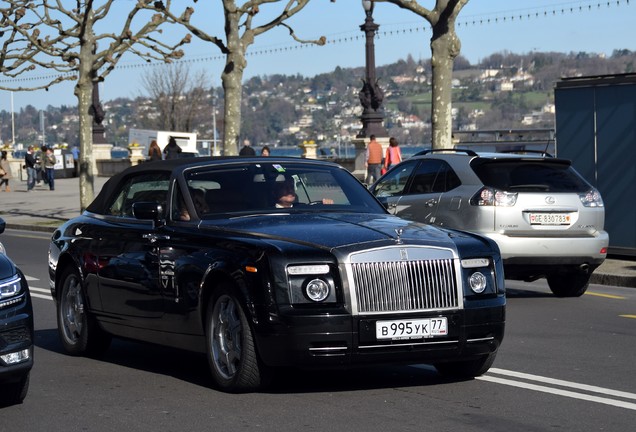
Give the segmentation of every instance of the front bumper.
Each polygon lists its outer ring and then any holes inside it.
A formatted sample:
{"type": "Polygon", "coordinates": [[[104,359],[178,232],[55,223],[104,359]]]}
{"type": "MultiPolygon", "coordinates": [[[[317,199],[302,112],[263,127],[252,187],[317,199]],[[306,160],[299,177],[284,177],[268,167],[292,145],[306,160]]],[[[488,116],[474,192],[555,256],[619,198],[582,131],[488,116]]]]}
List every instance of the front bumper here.
{"type": "Polygon", "coordinates": [[[535,263],[537,259],[543,259],[547,262],[558,264],[579,264],[590,261],[600,265],[606,257],[606,253],[601,253],[609,246],[609,236],[607,232],[601,231],[592,237],[520,237],[504,235],[497,233],[481,233],[495,241],[499,247],[501,256],[505,263],[512,262],[519,264],[524,262],[535,263]]]}
{"type": "Polygon", "coordinates": [[[502,296],[492,300],[498,304],[485,307],[469,308],[451,312],[384,315],[380,316],[353,316],[346,314],[308,315],[287,314],[280,324],[257,330],[256,335],[258,351],[263,362],[270,366],[294,366],[303,368],[322,367],[346,367],[356,365],[385,364],[431,364],[450,361],[470,360],[496,351],[503,340],[505,323],[505,300],[502,296]],[[375,324],[377,320],[438,317],[443,316],[448,318],[449,331],[447,336],[423,339],[392,341],[376,341],[375,336],[375,324]]]}
{"type": "Polygon", "coordinates": [[[24,350],[28,350],[28,359],[15,364],[8,364],[0,358],[0,381],[4,382],[18,380],[24,376],[33,366],[33,326],[32,307],[27,293],[24,301],[14,306],[6,308],[0,309],[0,356],[17,352],[24,350]]]}

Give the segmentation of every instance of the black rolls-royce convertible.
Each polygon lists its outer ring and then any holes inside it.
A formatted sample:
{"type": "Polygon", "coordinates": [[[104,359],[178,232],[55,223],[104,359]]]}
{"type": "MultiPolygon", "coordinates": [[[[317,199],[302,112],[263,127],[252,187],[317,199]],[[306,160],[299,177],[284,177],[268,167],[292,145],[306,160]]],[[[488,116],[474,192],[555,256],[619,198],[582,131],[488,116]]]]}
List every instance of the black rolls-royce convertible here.
{"type": "Polygon", "coordinates": [[[228,157],[184,159],[142,163],[110,178],[92,204],[80,216],[65,223],[54,232],[49,251],[51,291],[56,304],[59,334],[66,351],[73,355],[98,355],[108,348],[112,336],[121,337],[205,353],[217,388],[231,392],[254,391],[262,386],[275,368],[289,366],[304,368],[350,367],[368,364],[433,364],[440,373],[465,378],[483,374],[492,364],[505,332],[505,291],[502,264],[496,243],[477,235],[410,222],[391,215],[353,175],[335,163],[296,158],[228,157]]]}

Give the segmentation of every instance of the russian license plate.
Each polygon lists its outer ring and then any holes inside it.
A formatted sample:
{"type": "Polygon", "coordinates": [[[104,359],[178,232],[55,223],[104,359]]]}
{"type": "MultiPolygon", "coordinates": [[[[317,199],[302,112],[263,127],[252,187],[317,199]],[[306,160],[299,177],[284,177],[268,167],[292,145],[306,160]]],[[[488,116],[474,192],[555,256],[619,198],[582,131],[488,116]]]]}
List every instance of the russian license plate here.
{"type": "Polygon", "coordinates": [[[376,338],[379,340],[385,340],[414,339],[429,338],[439,336],[444,336],[448,335],[447,320],[446,316],[434,318],[406,320],[376,321],[376,338]]]}
{"type": "Polygon", "coordinates": [[[564,213],[530,213],[529,216],[531,225],[570,225],[571,221],[571,217],[570,214],[564,213]]]}

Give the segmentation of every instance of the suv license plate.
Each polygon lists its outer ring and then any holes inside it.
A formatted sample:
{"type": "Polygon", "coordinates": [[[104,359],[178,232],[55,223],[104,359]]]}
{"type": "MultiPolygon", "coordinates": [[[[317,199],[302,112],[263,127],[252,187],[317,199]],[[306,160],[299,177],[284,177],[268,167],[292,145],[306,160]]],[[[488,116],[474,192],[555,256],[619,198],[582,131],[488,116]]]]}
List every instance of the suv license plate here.
{"type": "Polygon", "coordinates": [[[380,321],[376,321],[376,338],[379,340],[388,340],[410,339],[429,338],[437,336],[446,336],[448,333],[446,316],[437,318],[406,320],[380,321]]]}
{"type": "Polygon", "coordinates": [[[533,225],[570,225],[571,218],[569,214],[559,213],[530,213],[529,216],[530,223],[533,225]]]}

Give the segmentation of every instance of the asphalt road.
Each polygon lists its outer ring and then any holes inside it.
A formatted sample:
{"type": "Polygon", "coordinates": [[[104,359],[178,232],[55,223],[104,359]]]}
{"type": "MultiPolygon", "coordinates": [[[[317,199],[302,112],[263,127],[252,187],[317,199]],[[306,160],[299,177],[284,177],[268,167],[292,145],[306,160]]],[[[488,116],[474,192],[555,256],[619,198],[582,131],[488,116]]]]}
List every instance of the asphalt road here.
{"type": "Polygon", "coordinates": [[[23,404],[0,409],[0,426],[3,431],[201,431],[205,430],[322,431],[507,431],[633,431],[636,414],[636,375],[632,370],[636,352],[636,289],[592,284],[586,295],[575,299],[555,299],[543,281],[528,284],[509,281],[506,338],[491,371],[478,379],[460,382],[444,381],[429,366],[379,367],[346,371],[303,372],[287,370],[273,387],[262,393],[228,395],[212,389],[204,356],[166,348],[117,340],[104,358],[95,359],[64,355],[56,330],[54,303],[49,297],[46,273],[48,233],[8,230],[0,237],[9,254],[28,276],[35,308],[36,350],[29,394],[23,404]]]}

